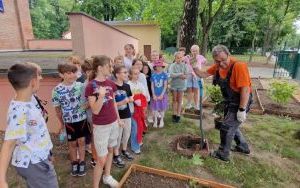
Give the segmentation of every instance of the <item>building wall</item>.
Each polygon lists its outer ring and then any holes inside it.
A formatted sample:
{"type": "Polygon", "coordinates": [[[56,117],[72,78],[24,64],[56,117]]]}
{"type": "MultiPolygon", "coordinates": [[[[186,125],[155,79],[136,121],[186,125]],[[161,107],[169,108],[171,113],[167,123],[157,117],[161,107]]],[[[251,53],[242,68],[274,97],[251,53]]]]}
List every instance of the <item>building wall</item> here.
{"type": "MultiPolygon", "coordinates": [[[[61,78],[49,76],[51,77],[42,76],[44,77],[41,81],[40,88],[37,94],[40,99],[48,101],[45,107],[49,114],[49,120],[47,124],[49,131],[53,133],[54,132],[58,131],[58,124],[57,126],[58,120],[56,114],[51,102],[51,97],[52,89],[62,80],[60,79],[61,78]]],[[[8,80],[6,76],[1,76],[0,79],[0,87],[2,92],[0,92],[0,102],[1,106],[0,111],[0,130],[5,130],[6,126],[7,114],[9,104],[15,94],[13,89],[8,80]]]]}
{"type": "Polygon", "coordinates": [[[64,39],[66,40],[38,40],[32,39],[34,40],[28,40],[28,48],[31,50],[72,50],[72,41],[70,40],[64,39]]]}
{"type": "Polygon", "coordinates": [[[161,47],[161,31],[159,26],[157,25],[114,25],[112,26],[139,39],[139,46],[138,51],[142,53],[144,52],[144,45],[151,45],[151,49],[160,51],[161,47]]]}
{"type": "Polygon", "coordinates": [[[99,55],[103,54],[107,55],[112,58],[120,54],[123,54],[123,49],[124,45],[128,43],[132,43],[137,49],[139,40],[135,38],[112,27],[94,18],[82,13],[69,13],[70,20],[70,28],[72,35],[72,39],[73,53],[80,56],[84,58],[89,57],[93,55],[99,55]]]}
{"type": "Polygon", "coordinates": [[[4,13],[0,12],[0,27],[1,25],[0,34],[0,51],[11,50],[22,50],[28,48],[27,40],[34,38],[33,35],[31,19],[29,9],[29,5],[27,0],[3,0],[4,8],[4,13]]]}

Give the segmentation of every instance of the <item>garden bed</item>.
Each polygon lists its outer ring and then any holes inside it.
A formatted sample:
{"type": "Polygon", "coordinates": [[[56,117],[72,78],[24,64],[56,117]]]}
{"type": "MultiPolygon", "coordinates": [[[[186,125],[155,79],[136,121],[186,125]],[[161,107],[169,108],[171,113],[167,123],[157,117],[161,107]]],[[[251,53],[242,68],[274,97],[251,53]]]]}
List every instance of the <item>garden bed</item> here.
{"type": "Polygon", "coordinates": [[[199,154],[202,156],[207,157],[209,154],[209,145],[207,141],[205,141],[204,148],[202,148],[200,147],[201,137],[194,135],[181,135],[174,138],[174,140],[170,144],[173,150],[174,151],[182,155],[190,158],[193,157],[194,154],[199,154]]]}
{"type": "Polygon", "coordinates": [[[262,104],[265,113],[279,115],[283,116],[287,116],[295,118],[300,118],[300,105],[293,97],[285,106],[279,105],[271,100],[267,93],[267,90],[257,90],[258,95],[262,104]]]}
{"type": "Polygon", "coordinates": [[[257,89],[254,89],[252,93],[253,95],[253,102],[251,106],[250,113],[261,115],[264,114],[264,109],[261,102],[260,97],[258,94],[257,89]]]}
{"type": "Polygon", "coordinates": [[[262,79],[256,78],[252,78],[251,81],[251,85],[253,89],[264,89],[262,83],[261,85],[261,81],[260,80],[262,79]]]}
{"type": "Polygon", "coordinates": [[[190,176],[174,173],[168,171],[151,168],[139,165],[132,164],[123,177],[120,182],[120,187],[129,188],[140,188],[138,187],[149,188],[165,187],[176,188],[201,187],[224,188],[228,188],[233,186],[221,184],[213,181],[197,178],[190,176]]]}

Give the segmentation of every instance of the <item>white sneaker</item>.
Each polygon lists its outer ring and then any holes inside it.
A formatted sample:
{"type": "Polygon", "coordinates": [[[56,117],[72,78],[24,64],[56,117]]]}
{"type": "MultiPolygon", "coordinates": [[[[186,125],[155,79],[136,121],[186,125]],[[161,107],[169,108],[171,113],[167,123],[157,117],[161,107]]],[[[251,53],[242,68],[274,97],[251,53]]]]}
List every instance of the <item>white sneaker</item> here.
{"type": "Polygon", "coordinates": [[[163,119],[161,119],[159,124],[159,128],[163,128],[164,127],[164,123],[163,119]]]}
{"type": "Polygon", "coordinates": [[[153,123],[153,116],[148,116],[147,120],[149,123],[153,123]]]}
{"type": "Polygon", "coordinates": [[[107,176],[103,175],[103,183],[111,187],[112,188],[117,188],[119,186],[119,182],[114,179],[111,175],[107,176]]]}
{"type": "Polygon", "coordinates": [[[191,109],[192,108],[192,104],[190,103],[188,103],[185,108],[187,109],[191,109]]]}
{"type": "Polygon", "coordinates": [[[159,127],[157,125],[157,121],[158,120],[154,121],[153,126],[155,128],[159,127]]]}

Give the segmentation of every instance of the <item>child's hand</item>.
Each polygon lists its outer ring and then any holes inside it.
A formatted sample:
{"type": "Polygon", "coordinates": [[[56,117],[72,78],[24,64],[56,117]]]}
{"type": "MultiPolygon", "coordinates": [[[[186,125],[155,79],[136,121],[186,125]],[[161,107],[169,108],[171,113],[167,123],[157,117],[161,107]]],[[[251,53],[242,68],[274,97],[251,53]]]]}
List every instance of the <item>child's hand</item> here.
{"type": "Polygon", "coordinates": [[[58,131],[54,133],[57,134],[58,134],[58,135],[62,133],[64,130],[64,126],[61,124],[59,124],[58,131]]]}
{"type": "Polygon", "coordinates": [[[163,95],[161,95],[157,97],[157,100],[162,100],[163,99],[163,95]]]}
{"type": "Polygon", "coordinates": [[[133,96],[132,96],[130,97],[129,98],[129,102],[134,102],[133,96]]]}
{"type": "Polygon", "coordinates": [[[121,119],[118,119],[118,123],[119,127],[122,127],[123,128],[125,124],[124,123],[121,119]]]}
{"type": "Polygon", "coordinates": [[[106,93],[106,88],[105,87],[101,87],[100,85],[98,92],[99,92],[99,96],[102,97],[104,97],[106,93]]]}
{"type": "Polygon", "coordinates": [[[133,102],[138,106],[141,106],[141,100],[139,99],[133,102]]]}
{"type": "Polygon", "coordinates": [[[183,80],[187,78],[188,77],[184,74],[179,76],[181,77],[180,78],[183,80]]]}
{"type": "Polygon", "coordinates": [[[125,98],[124,101],[125,103],[129,103],[130,101],[130,99],[129,98],[125,98]]]}
{"type": "Polygon", "coordinates": [[[153,95],[153,99],[156,100],[159,98],[155,95],[153,95]]]}

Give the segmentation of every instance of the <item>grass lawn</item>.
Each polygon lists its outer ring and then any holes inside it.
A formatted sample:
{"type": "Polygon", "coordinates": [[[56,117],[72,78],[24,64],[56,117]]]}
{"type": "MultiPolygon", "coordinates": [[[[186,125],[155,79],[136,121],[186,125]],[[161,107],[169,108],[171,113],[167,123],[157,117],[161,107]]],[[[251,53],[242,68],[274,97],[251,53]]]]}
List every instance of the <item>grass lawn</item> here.
{"type": "MultiPolygon", "coordinates": [[[[239,187],[299,187],[300,183],[300,140],[295,139],[296,131],[300,131],[300,121],[286,118],[267,115],[250,115],[247,122],[242,128],[247,140],[249,141],[252,154],[246,156],[233,153],[229,164],[221,161],[209,158],[198,160],[197,156],[191,159],[185,158],[174,152],[170,147],[170,143],[172,139],[181,134],[199,134],[198,122],[196,121],[183,118],[181,123],[176,125],[171,122],[171,115],[169,111],[166,118],[166,126],[162,129],[153,129],[152,127],[145,137],[141,155],[137,156],[134,162],[142,165],[190,175],[203,178],[210,179],[223,183],[230,184],[239,187]]],[[[67,150],[60,146],[56,146],[54,152],[56,156],[55,168],[59,178],[60,187],[91,187],[92,183],[92,169],[89,167],[87,176],[80,178],[71,177],[69,174],[70,167],[67,154],[67,150]]],[[[212,121],[211,117],[207,117],[204,121],[207,137],[211,148],[216,148],[219,142],[217,130],[213,129],[212,121]]],[[[14,170],[10,167],[8,178],[11,187],[25,187],[23,180],[16,175],[14,170]]],[[[117,179],[121,178],[126,169],[121,169],[113,168],[112,173],[117,179]]]]}

